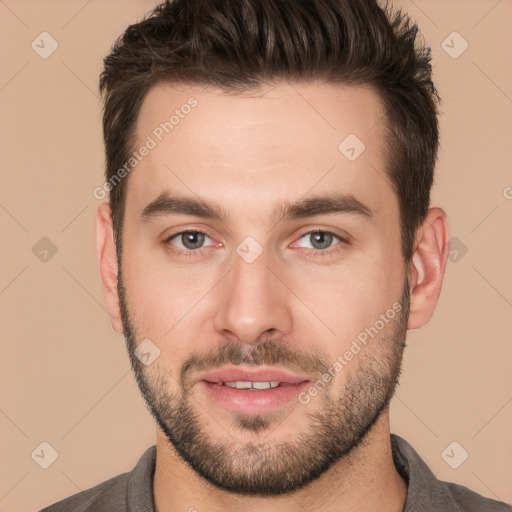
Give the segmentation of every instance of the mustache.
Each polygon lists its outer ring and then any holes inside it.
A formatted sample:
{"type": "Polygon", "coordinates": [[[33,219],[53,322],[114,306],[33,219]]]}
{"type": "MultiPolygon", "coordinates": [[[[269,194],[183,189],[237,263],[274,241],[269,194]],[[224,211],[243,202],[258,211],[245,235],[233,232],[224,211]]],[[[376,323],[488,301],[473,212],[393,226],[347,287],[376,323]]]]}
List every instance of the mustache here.
{"type": "Polygon", "coordinates": [[[210,370],[227,364],[238,365],[244,364],[254,366],[265,365],[279,367],[294,371],[302,371],[319,378],[325,373],[329,366],[325,357],[321,352],[314,350],[306,353],[293,348],[286,341],[267,340],[255,345],[242,344],[232,340],[227,340],[218,347],[211,351],[196,352],[186,359],[180,371],[180,383],[186,389],[190,383],[192,374],[196,372],[210,370]]]}

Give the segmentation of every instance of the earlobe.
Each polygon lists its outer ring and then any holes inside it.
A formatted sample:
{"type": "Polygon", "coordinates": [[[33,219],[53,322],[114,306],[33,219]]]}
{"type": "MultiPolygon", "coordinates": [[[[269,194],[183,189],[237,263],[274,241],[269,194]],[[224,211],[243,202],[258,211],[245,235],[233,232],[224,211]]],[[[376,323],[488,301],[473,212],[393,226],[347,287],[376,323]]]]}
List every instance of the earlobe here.
{"type": "Polygon", "coordinates": [[[449,237],[446,213],[440,208],[430,208],[424,221],[418,230],[415,248],[409,267],[410,283],[410,309],[408,325],[408,329],[417,329],[426,324],[431,318],[439,298],[445,271],[449,248],[449,237]]]}
{"type": "Polygon", "coordinates": [[[117,331],[122,333],[123,329],[119,303],[118,290],[118,267],[116,249],[113,234],[112,219],[110,207],[107,203],[103,203],[98,207],[97,214],[97,225],[96,240],[98,264],[101,278],[106,305],[110,315],[112,327],[117,331]]]}

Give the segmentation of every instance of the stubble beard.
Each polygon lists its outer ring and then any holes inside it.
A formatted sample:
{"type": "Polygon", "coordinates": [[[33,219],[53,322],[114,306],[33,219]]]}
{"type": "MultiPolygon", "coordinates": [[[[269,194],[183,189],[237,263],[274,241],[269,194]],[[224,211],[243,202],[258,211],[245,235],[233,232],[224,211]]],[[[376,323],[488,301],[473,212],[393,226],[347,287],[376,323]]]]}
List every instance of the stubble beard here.
{"type": "MultiPolygon", "coordinates": [[[[409,310],[409,286],[405,279],[400,303],[402,308],[384,330],[355,356],[357,368],[344,368],[340,374],[344,380],[343,389],[335,389],[336,378],[309,403],[315,405],[312,411],[306,413],[307,420],[297,432],[295,441],[278,442],[271,437],[288,416],[278,413],[251,415],[233,414],[233,429],[224,436],[224,441],[214,440],[207,423],[219,425],[192,395],[193,389],[189,386],[187,376],[192,371],[212,364],[274,364],[293,361],[308,369],[325,367],[326,362],[315,355],[298,355],[275,340],[268,340],[256,345],[246,346],[230,341],[218,348],[216,353],[204,359],[196,354],[187,360],[182,367],[179,378],[174,377],[167,371],[156,375],[143,365],[135,355],[136,341],[140,339],[129,315],[125,289],[119,272],[118,287],[124,334],[132,367],[140,390],[148,409],[178,455],[199,475],[211,484],[226,491],[243,495],[266,496],[279,495],[297,490],[309,484],[361,444],[389,404],[399,380],[407,330],[409,310]],[[238,430],[260,435],[258,440],[243,443],[236,440],[238,430]],[[180,391],[174,394],[169,393],[169,382],[173,379],[178,382],[180,391]]],[[[294,408],[310,406],[297,403],[294,408]]]]}

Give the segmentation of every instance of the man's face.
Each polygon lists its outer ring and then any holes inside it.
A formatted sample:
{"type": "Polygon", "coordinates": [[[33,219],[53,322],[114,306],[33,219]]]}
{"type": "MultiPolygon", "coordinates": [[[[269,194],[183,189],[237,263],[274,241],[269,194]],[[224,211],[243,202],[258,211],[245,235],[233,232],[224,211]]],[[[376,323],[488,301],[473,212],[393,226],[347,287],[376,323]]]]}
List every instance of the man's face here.
{"type": "Polygon", "coordinates": [[[398,202],[385,173],[383,109],[375,93],[364,87],[285,84],[258,95],[229,95],[215,89],[159,85],[150,90],[139,113],[135,150],[146,144],[151,148],[130,174],[127,189],[119,293],[125,336],[139,387],[159,426],[181,457],[209,482],[232,492],[267,495],[292,491],[312,481],[358,444],[387,407],[398,378],[407,327],[409,290],[401,250],[398,202]],[[145,208],[163,194],[215,204],[224,215],[222,219],[171,207],[164,200],[145,208]],[[136,345],[149,338],[161,354],[147,367],[135,355],[136,345]],[[331,212],[326,201],[287,210],[287,205],[325,196],[345,199],[331,212]],[[177,109],[172,128],[161,129],[177,109]],[[270,389],[236,389],[245,386],[270,389]]]}

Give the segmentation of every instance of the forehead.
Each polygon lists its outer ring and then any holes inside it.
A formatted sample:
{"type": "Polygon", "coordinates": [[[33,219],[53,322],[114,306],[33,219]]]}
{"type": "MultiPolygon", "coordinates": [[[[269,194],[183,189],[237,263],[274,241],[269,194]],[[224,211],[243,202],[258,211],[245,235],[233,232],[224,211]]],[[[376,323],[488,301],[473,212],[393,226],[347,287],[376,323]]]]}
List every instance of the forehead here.
{"type": "Polygon", "coordinates": [[[256,92],[232,94],[215,88],[161,83],[150,89],[142,104],[137,122],[135,151],[144,146],[151,147],[130,174],[126,205],[138,213],[164,191],[211,199],[235,211],[261,215],[266,208],[273,212],[280,201],[297,199],[311,193],[349,192],[376,211],[386,199],[393,201],[391,188],[384,169],[385,126],[382,105],[377,94],[369,87],[319,84],[284,83],[264,86],[256,92]]]}

